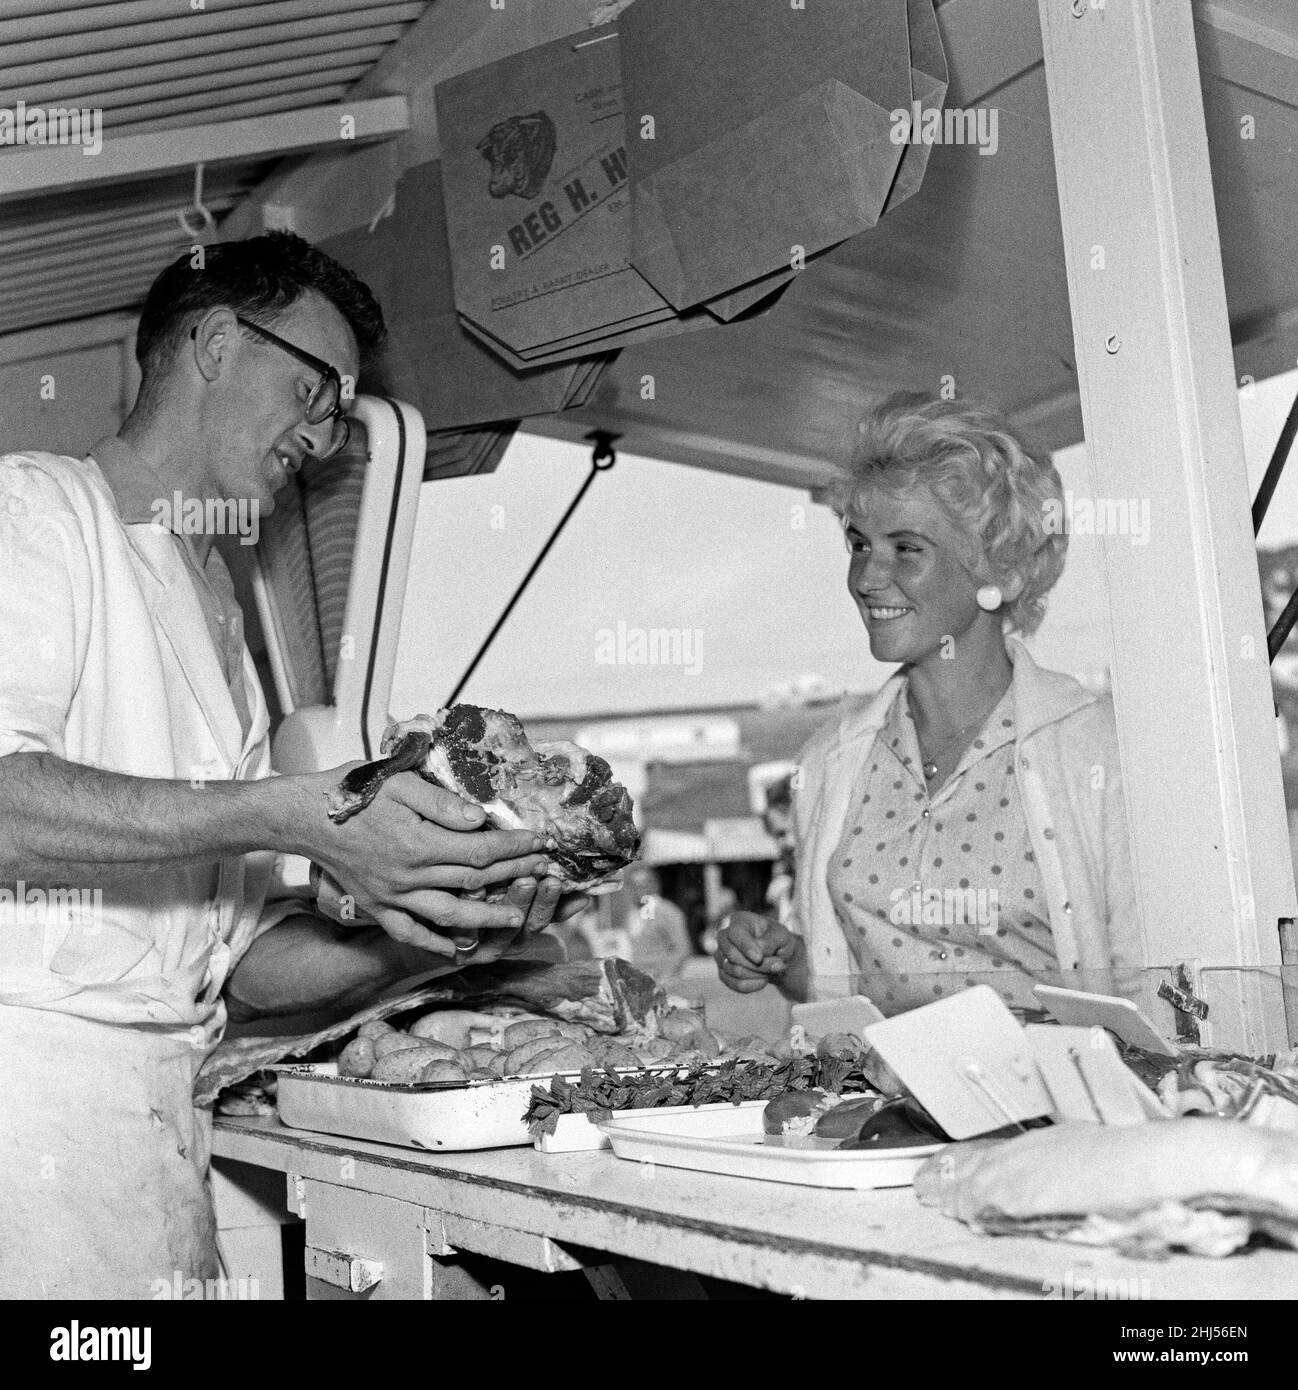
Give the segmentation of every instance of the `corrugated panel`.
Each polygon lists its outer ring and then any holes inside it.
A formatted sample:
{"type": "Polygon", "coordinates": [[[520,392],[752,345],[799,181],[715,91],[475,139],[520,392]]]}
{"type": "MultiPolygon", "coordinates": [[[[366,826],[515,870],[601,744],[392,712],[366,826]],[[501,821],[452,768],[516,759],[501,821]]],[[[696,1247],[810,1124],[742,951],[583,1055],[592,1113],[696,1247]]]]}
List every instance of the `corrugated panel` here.
{"type": "MultiPolygon", "coordinates": [[[[429,0],[208,0],[203,9],[168,0],[5,0],[0,5],[0,106],[98,108],[105,139],[282,112],[339,102],[428,7],[429,0]]],[[[0,334],[137,306],[159,270],[193,243],[175,218],[192,201],[193,175],[183,174],[87,188],[0,206],[0,334]]],[[[206,171],[203,200],[218,222],[274,167],[271,159],[236,166],[214,165],[206,171]]],[[[0,187],[9,150],[0,149],[0,187]]]]}
{"type": "Polygon", "coordinates": [[[338,98],[427,7],[427,0],[223,0],[202,10],[180,9],[174,0],[118,0],[112,4],[9,2],[0,16],[0,91],[34,104],[102,107],[105,131],[170,129],[174,115],[193,113],[205,123],[250,114],[251,103],[263,110],[321,104],[338,98]]]}
{"type": "MultiPolygon", "coordinates": [[[[191,205],[193,177],[187,173],[123,184],[101,185],[43,198],[0,204],[0,334],[137,306],[160,269],[194,243],[177,220],[177,211],[191,205]]],[[[218,220],[241,200],[273,168],[273,161],[212,167],[205,178],[204,202],[218,220]]]]}

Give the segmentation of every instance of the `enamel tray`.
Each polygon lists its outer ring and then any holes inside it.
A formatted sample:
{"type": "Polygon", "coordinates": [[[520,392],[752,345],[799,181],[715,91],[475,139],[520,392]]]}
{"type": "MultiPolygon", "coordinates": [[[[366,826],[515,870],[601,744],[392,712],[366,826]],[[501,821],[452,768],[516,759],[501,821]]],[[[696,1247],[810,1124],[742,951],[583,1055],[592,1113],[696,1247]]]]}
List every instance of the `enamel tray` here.
{"type": "MultiPolygon", "coordinates": [[[[450,1152],[527,1145],[535,1143],[522,1118],[530,1102],[533,1085],[547,1085],[555,1073],[543,1072],[508,1079],[410,1085],[339,1076],[336,1063],[287,1065],[276,1068],[278,1078],[277,1101],[280,1120],[286,1126],[409,1147],[450,1152]]],[[[535,1144],[542,1152],[555,1153],[607,1148],[605,1136],[581,1114],[562,1116],[557,1134],[535,1144]]],[[[726,1104],[700,1108],[733,1111],[738,1107],[726,1104]]],[[[577,1081],[581,1073],[560,1073],[568,1080],[577,1081]]],[[[614,1069],[634,1074],[641,1068],[614,1069]]]]}
{"type": "Polygon", "coordinates": [[[531,1088],[542,1078],[530,1077],[442,1086],[410,1086],[338,1076],[335,1063],[278,1068],[277,1098],[280,1120],[290,1127],[427,1150],[451,1152],[528,1145],[534,1141],[521,1117],[529,1104],[531,1088]]]}
{"type": "Polygon", "coordinates": [[[763,1132],[762,1115],[766,1101],[751,1101],[736,1106],[662,1109],[615,1115],[600,1126],[619,1158],[730,1176],[824,1188],[869,1189],[910,1186],[921,1164],[945,1145],[938,1143],[913,1147],[872,1150],[843,1150],[835,1147],[836,1141],[811,1137],[769,1136],[763,1132]]]}

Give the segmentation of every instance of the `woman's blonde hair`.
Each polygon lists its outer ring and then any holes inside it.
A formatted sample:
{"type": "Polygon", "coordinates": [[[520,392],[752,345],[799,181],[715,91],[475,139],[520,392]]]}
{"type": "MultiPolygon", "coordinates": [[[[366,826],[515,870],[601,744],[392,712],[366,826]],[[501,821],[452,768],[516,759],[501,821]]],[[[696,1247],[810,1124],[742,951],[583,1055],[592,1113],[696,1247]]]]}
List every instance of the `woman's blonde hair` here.
{"type": "Polygon", "coordinates": [[[1006,628],[1028,634],[1037,628],[1045,614],[1045,597],[1063,572],[1067,546],[1065,529],[1049,523],[1063,514],[1063,487],[1049,454],[1026,444],[1001,413],[991,405],[965,400],[945,400],[922,393],[897,392],[884,399],[861,421],[852,457],[830,492],[830,503],[845,523],[863,511],[872,488],[900,496],[922,487],[931,493],[969,545],[963,562],[981,583],[1005,584],[1013,574],[1025,581],[1022,591],[1002,609],[1006,628]]]}

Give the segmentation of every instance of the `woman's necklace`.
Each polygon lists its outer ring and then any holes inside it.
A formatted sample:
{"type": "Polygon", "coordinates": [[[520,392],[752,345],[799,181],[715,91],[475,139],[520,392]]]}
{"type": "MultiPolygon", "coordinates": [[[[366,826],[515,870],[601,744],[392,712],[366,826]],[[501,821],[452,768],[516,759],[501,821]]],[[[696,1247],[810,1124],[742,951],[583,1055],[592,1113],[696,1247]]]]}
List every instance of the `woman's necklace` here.
{"type": "MultiPolygon", "coordinates": [[[[931,782],[938,776],[939,766],[937,759],[930,755],[936,750],[937,757],[944,757],[947,751],[961,739],[967,740],[967,736],[983,722],[984,716],[970,721],[942,737],[934,744],[929,745],[930,756],[924,757],[924,751],[921,747],[922,769],[926,780],[931,782]]],[[[918,723],[914,719],[914,711],[911,709],[912,721],[916,723],[916,734],[918,742],[918,723]]]]}

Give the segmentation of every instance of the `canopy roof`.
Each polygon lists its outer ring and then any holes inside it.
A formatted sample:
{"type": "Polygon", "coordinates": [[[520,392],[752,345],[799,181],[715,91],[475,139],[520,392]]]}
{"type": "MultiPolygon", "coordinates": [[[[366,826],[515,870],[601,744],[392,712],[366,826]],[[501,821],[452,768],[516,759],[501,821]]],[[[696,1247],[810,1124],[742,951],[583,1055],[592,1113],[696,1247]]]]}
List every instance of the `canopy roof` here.
{"type": "MultiPolygon", "coordinates": [[[[934,146],[921,190],[875,226],[809,266],[767,316],[719,331],[690,334],[627,350],[604,378],[587,407],[527,426],[543,433],[575,438],[595,424],[625,431],[622,447],[647,456],[725,465],[759,476],[815,475],[826,458],[840,457],[870,395],[901,387],[937,390],[949,376],[961,391],[991,395],[1053,448],[1077,442],[1083,433],[1036,0],[946,0],[938,12],[953,77],[947,108],[985,104],[999,111],[996,154],[976,158],[967,146],[934,146]],[[654,400],[640,399],[643,375],[655,377],[654,400]]],[[[1238,371],[1260,380],[1298,361],[1298,283],[1291,244],[1298,212],[1298,6],[1283,0],[1199,0],[1193,5],[1229,313],[1238,371]]],[[[1096,254],[1119,257],[1122,248],[1109,245],[1096,254]]]]}
{"type": "MultiPolygon", "coordinates": [[[[951,72],[948,108],[985,105],[998,111],[996,153],[979,157],[969,147],[935,146],[921,192],[870,230],[809,265],[770,312],[750,322],[665,339],[625,351],[584,409],[526,422],[537,432],[579,439],[594,425],[622,432],[627,451],[787,482],[814,482],[844,449],[868,397],[898,386],[956,387],[998,398],[1053,447],[1080,439],[1081,423],[1036,0],[939,0],[939,18],[951,72]],[[654,377],[653,399],[641,398],[644,376],[654,377]]],[[[67,187],[65,151],[0,149],[0,334],[137,307],[152,275],[190,241],[173,219],[193,186],[177,171],[206,153],[211,207],[239,232],[259,226],[261,204],[310,203],[310,190],[325,188],[338,155],[322,153],[271,174],[267,160],[333,140],[332,104],[369,103],[365,163],[385,176],[438,151],[430,91],[437,80],[498,55],[501,43],[520,49],[584,25],[601,8],[591,0],[511,0],[507,39],[482,37],[482,0],[393,4],[364,0],[236,6],[195,46],[195,22],[187,17],[183,55],[165,6],[14,0],[0,24],[0,71],[11,93],[104,105],[106,131],[156,140],[133,148],[129,168],[111,164],[113,149],[73,170],[95,182],[67,187]],[[256,138],[234,137],[239,119],[263,115],[256,138]],[[232,155],[219,155],[224,130],[232,155]]],[[[1285,0],[1193,0],[1229,311],[1239,373],[1257,377],[1290,367],[1298,356],[1298,278],[1293,274],[1292,231],[1298,219],[1298,7],[1285,0]]]]}

